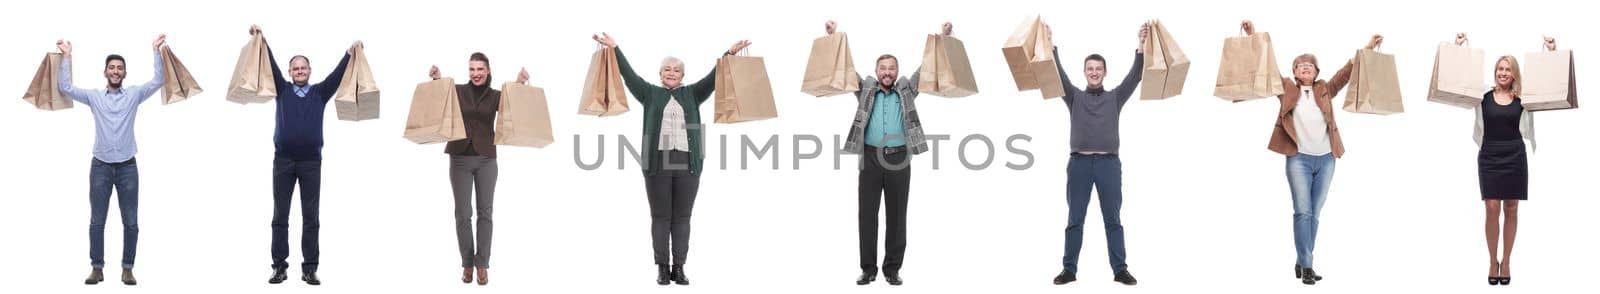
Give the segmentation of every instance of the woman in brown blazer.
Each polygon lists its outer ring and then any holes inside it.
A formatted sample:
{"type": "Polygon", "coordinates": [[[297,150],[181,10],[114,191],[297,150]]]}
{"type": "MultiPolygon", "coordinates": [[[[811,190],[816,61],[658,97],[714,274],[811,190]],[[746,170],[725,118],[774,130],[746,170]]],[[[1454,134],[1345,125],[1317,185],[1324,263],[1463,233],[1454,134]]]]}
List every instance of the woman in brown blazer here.
{"type": "MultiPolygon", "coordinates": [[[[1284,94],[1278,96],[1280,106],[1268,149],[1286,156],[1285,170],[1290,187],[1294,210],[1294,235],[1297,258],[1294,275],[1306,285],[1313,285],[1323,278],[1311,269],[1321,206],[1325,201],[1335,166],[1335,161],[1345,152],[1333,112],[1332,98],[1350,81],[1353,60],[1347,62],[1327,81],[1316,79],[1321,71],[1313,54],[1304,54],[1295,58],[1292,65],[1293,77],[1283,77],[1284,94]]],[[[1382,43],[1383,37],[1375,34],[1365,48],[1372,49],[1382,43]]],[[[1253,24],[1247,20],[1240,25],[1248,36],[1254,33],[1253,24]]]]}
{"type": "MultiPolygon", "coordinates": [[[[469,58],[469,83],[455,86],[467,135],[466,139],[448,142],[444,151],[450,156],[449,175],[454,197],[455,228],[463,267],[462,282],[472,283],[475,268],[479,285],[486,285],[493,228],[492,213],[495,186],[498,174],[496,147],[493,142],[495,119],[499,109],[500,91],[492,89],[489,59],[482,53],[472,53],[469,58]],[[472,218],[476,211],[476,241],[472,218]]],[[[525,68],[517,76],[517,83],[526,83],[529,75],[525,68]]],[[[437,66],[433,66],[428,73],[433,80],[440,79],[440,72],[437,66]]]]}

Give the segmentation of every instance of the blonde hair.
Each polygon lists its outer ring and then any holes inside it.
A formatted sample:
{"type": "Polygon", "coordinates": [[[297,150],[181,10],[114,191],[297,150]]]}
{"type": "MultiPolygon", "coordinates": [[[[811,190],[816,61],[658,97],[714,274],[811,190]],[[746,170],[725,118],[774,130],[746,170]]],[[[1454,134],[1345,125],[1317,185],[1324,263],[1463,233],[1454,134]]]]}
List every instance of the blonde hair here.
{"type": "Polygon", "coordinates": [[[1320,65],[1319,67],[1316,57],[1312,54],[1308,53],[1297,56],[1292,62],[1291,67],[1292,69],[1298,67],[1299,64],[1304,63],[1308,63],[1312,64],[1315,70],[1320,73],[1320,65]]]}
{"type": "MultiPolygon", "coordinates": [[[[1506,55],[1499,58],[1496,63],[1495,66],[1496,71],[1498,71],[1499,63],[1504,62],[1508,63],[1510,68],[1510,73],[1512,80],[1510,92],[1516,96],[1521,96],[1522,84],[1522,77],[1520,73],[1520,68],[1519,63],[1515,57],[1511,55],[1506,55]]],[[[1500,89],[1500,85],[1496,82],[1495,87],[1496,91],[1500,89]]]]}

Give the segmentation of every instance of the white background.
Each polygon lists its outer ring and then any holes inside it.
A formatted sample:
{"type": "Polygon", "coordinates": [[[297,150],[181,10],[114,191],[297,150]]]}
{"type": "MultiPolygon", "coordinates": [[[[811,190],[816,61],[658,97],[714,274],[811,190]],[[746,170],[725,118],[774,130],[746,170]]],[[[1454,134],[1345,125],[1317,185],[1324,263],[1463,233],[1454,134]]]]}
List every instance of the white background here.
{"type": "MultiPolygon", "coordinates": [[[[4,40],[0,92],[21,95],[43,54],[61,37],[76,44],[75,80],[83,87],[101,86],[100,61],[109,52],[127,55],[130,85],[150,78],[150,41],[161,32],[207,91],[178,105],[144,104],[138,123],[142,233],[137,264],[140,286],[129,288],[114,282],[86,288],[86,181],[94,134],[87,106],[54,112],[39,111],[16,97],[0,110],[7,134],[1,158],[6,200],[0,207],[0,285],[9,293],[126,291],[154,293],[321,291],[446,292],[479,287],[460,284],[443,145],[415,145],[400,137],[411,92],[435,63],[449,76],[464,78],[467,54],[481,50],[491,58],[497,86],[525,66],[549,96],[558,142],[545,149],[501,148],[496,225],[490,292],[638,292],[654,290],[647,207],[638,165],[616,169],[616,135],[639,140],[641,111],[610,118],[578,116],[574,108],[592,50],[591,32],[611,32],[645,78],[654,81],[657,61],[670,54],[684,59],[690,82],[710,70],[717,55],[738,39],[751,38],[753,55],[764,56],[782,117],[759,122],[709,125],[707,167],[695,212],[689,287],[671,286],[661,290],[700,293],[785,292],[1041,293],[1058,291],[1203,292],[1509,291],[1539,293],[1587,287],[1596,260],[1593,179],[1596,119],[1588,109],[1538,113],[1540,147],[1530,158],[1531,186],[1513,262],[1514,285],[1504,290],[1484,286],[1487,267],[1469,110],[1424,101],[1435,45],[1462,31],[1490,57],[1535,51],[1546,34],[1584,57],[1598,45],[1583,29],[1597,24],[1572,1],[1299,1],[798,1],[767,3],[691,1],[421,2],[272,1],[268,2],[20,1],[0,10],[4,40]],[[902,287],[856,286],[856,171],[831,169],[831,151],[794,169],[792,135],[842,136],[857,104],[846,96],[817,99],[798,92],[810,44],[830,18],[849,34],[858,70],[867,72],[877,54],[897,54],[907,75],[919,61],[925,36],[948,19],[967,47],[982,94],[957,100],[926,96],[918,102],[928,134],[1034,137],[1019,147],[1034,153],[1032,169],[1017,172],[1002,165],[1027,159],[1001,150],[988,171],[961,169],[955,141],[942,142],[939,156],[917,156],[911,192],[909,246],[902,287]],[[1081,84],[1081,56],[1101,52],[1109,61],[1108,85],[1119,83],[1130,64],[1140,23],[1160,17],[1194,63],[1183,95],[1166,101],[1131,101],[1122,115],[1122,134],[1128,262],[1141,284],[1132,288],[1110,282],[1098,209],[1090,209],[1078,282],[1065,287],[1048,284],[1059,269],[1066,214],[1064,196],[1068,117],[1062,102],[1015,90],[999,47],[1025,18],[1039,12],[1053,27],[1070,77],[1081,84]],[[1238,35],[1238,21],[1248,18],[1273,35],[1280,67],[1306,51],[1320,57],[1326,79],[1375,32],[1388,37],[1382,50],[1397,56],[1407,112],[1384,117],[1337,111],[1348,153],[1339,162],[1322,221],[1316,266],[1328,279],[1311,288],[1292,280],[1291,206],[1281,156],[1265,149],[1277,103],[1267,100],[1233,104],[1210,96],[1223,37],[1238,35]],[[260,24],[282,62],[296,53],[311,57],[314,80],[325,76],[352,40],[363,40],[384,96],[381,120],[339,122],[328,109],[322,198],[322,288],[311,288],[297,281],[268,286],[272,105],[235,105],[223,99],[228,80],[250,24],[260,24]],[[720,170],[718,135],[780,135],[780,170],[770,170],[771,157],[741,172],[734,152],[729,170],[720,170]],[[606,168],[587,172],[575,165],[573,136],[583,135],[585,161],[595,159],[594,136],[607,136],[606,168]]],[[[107,225],[107,262],[120,260],[120,225],[114,208],[107,225]]],[[[300,262],[297,198],[291,239],[293,264],[300,262]]],[[[1597,65],[1579,58],[1580,83],[1592,79],[1581,72],[1597,65]]]]}

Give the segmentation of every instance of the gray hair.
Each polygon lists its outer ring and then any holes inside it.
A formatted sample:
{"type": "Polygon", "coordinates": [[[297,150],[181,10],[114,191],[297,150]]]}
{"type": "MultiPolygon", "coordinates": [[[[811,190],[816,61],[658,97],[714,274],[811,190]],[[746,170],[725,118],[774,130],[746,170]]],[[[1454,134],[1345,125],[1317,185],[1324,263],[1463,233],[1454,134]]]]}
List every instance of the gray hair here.
{"type": "Polygon", "coordinates": [[[678,65],[681,69],[684,65],[682,60],[676,57],[668,56],[663,59],[661,63],[660,69],[664,69],[671,65],[678,65]]]}

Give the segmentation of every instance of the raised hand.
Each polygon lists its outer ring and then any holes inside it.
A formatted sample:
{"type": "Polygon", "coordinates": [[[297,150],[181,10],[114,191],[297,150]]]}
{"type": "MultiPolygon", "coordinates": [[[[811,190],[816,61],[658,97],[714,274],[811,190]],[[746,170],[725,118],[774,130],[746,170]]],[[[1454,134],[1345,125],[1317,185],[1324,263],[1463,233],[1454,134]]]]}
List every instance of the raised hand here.
{"type": "Polygon", "coordinates": [[[733,44],[727,52],[727,53],[732,54],[736,54],[753,43],[748,40],[740,40],[733,44]]]}
{"type": "Polygon", "coordinates": [[[165,38],[166,38],[165,34],[159,34],[158,36],[152,44],[154,50],[159,52],[161,48],[166,45],[166,43],[165,38]]]}
{"type": "Polygon", "coordinates": [[[614,48],[617,46],[616,41],[612,38],[606,33],[602,32],[603,33],[591,36],[594,40],[602,45],[606,48],[614,48]]]}
{"type": "Polygon", "coordinates": [[[70,42],[63,39],[56,41],[57,48],[62,53],[64,57],[70,57],[72,52],[72,46],[70,42]]]}

